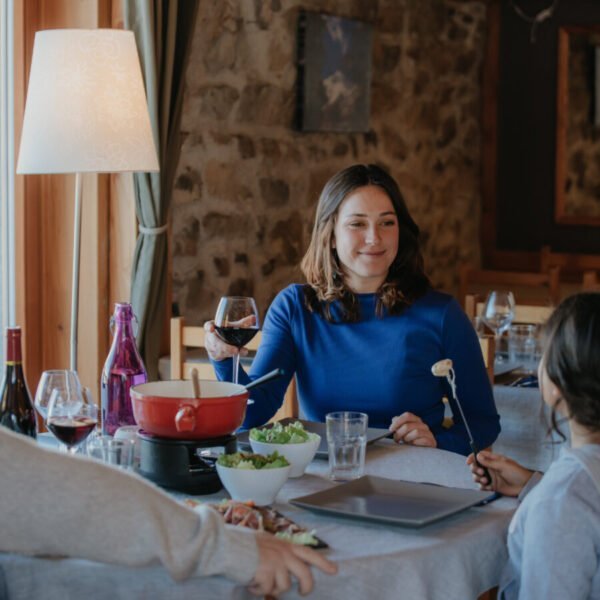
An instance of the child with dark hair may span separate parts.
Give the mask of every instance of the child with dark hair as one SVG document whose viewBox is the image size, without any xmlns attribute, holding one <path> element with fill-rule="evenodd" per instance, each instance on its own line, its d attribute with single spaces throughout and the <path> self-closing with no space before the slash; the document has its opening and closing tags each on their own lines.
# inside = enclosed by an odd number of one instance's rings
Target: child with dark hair
<svg viewBox="0 0 600 600">
<path fill-rule="evenodd" d="M 556 414 L 563 416 L 568 424 L 571 435 L 571 448 L 565 450 L 544 475 L 528 470 L 509 458 L 484 451 L 477 454 L 478 461 L 489 470 L 492 479 L 489 483 L 470 455 L 468 459 L 474 478 L 483 488 L 524 499 L 510 524 L 508 539 L 509 559 L 501 579 L 499 598 L 506 599 L 520 598 L 569 599 L 600 598 L 600 293 L 586 293 L 573 296 L 563 301 L 551 317 L 546 327 L 546 347 L 539 369 L 540 386 L 544 402 L 552 408 L 552 425 L 556 430 Z"/>
</svg>

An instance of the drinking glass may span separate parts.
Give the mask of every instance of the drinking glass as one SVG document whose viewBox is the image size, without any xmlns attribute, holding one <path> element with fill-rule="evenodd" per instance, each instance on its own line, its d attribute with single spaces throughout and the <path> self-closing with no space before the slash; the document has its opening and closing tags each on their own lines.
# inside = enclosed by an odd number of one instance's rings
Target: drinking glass
<svg viewBox="0 0 600 600">
<path fill-rule="evenodd" d="M 69 453 L 75 454 L 79 445 L 84 442 L 97 425 L 98 417 L 98 409 L 92 397 L 89 388 L 80 388 L 75 393 L 57 388 L 52 390 L 47 409 L 46 425 L 56 438 L 66 446 Z"/>
<path fill-rule="evenodd" d="M 364 413 L 344 411 L 326 414 L 326 427 L 328 447 L 328 453 L 330 472 L 330 479 L 337 481 L 346 481 L 359 478 L 363 475 L 364 470 L 368 420 L 368 415 Z"/>
<path fill-rule="evenodd" d="M 233 383 L 238 383 L 239 359 L 240 359 L 239 350 L 250 342 L 259 330 L 259 317 L 255 301 L 252 297 L 228 296 L 220 299 L 215 318 L 215 327 L 217 335 L 225 342 L 238 348 L 238 352 L 233 357 Z"/>
<path fill-rule="evenodd" d="M 52 391 L 57 388 L 64 394 L 69 395 L 79 393 L 81 386 L 77 373 L 75 371 L 65 370 L 48 370 L 43 372 L 36 390 L 34 404 L 36 409 L 45 421 L 47 417 L 47 411 Z"/>
<path fill-rule="evenodd" d="M 538 362 L 538 337 L 537 326 L 533 324 L 522 324 L 520 325 L 511 325 L 509 332 L 509 358 L 511 362 L 519 363 L 523 372 L 530 374 L 536 373 Z"/>
<path fill-rule="evenodd" d="M 509 291 L 498 291 L 494 290 L 489 293 L 487 297 L 483 308 L 482 317 L 486 325 L 494 331 L 496 344 L 496 362 L 504 362 L 499 351 L 501 335 L 511 326 L 515 313 L 515 302 L 513 293 Z"/>
<path fill-rule="evenodd" d="M 133 470 L 135 451 L 135 441 L 132 439 L 116 439 L 108 435 L 100 435 L 95 437 L 87 443 L 87 452 L 88 456 L 95 459 L 114 466 L 123 470 Z"/>
</svg>

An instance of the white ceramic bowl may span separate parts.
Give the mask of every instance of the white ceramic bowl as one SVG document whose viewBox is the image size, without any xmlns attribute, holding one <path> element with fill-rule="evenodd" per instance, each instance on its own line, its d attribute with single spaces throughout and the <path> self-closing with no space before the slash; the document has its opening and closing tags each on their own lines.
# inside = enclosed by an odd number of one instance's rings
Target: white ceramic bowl
<svg viewBox="0 0 600 600">
<path fill-rule="evenodd" d="M 276 451 L 287 459 L 291 466 L 290 477 L 293 478 L 302 476 L 307 466 L 313 459 L 320 444 L 321 438 L 318 434 L 314 434 L 316 438 L 303 443 L 291 443 L 285 444 L 261 442 L 254 440 L 250 437 L 250 442 L 253 452 L 267 455 Z"/>
<path fill-rule="evenodd" d="M 277 494 L 288 478 L 290 471 L 290 466 L 267 469 L 241 469 L 222 466 L 216 463 L 217 472 L 223 485 L 234 501 L 253 501 L 258 505 L 265 505 L 273 503 Z"/>
</svg>

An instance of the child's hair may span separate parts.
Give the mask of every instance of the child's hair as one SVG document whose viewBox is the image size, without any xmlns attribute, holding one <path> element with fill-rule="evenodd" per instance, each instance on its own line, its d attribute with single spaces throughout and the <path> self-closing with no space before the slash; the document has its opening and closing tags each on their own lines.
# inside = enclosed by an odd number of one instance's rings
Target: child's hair
<svg viewBox="0 0 600 600">
<path fill-rule="evenodd" d="M 554 312 L 545 327 L 546 338 L 544 360 L 544 365 L 549 378 L 559 389 L 567 407 L 569 417 L 591 431 L 600 431 L 600 293 L 580 293 L 565 299 Z M 556 429 L 555 413 L 553 408 L 552 419 L 553 428 Z"/>
</svg>

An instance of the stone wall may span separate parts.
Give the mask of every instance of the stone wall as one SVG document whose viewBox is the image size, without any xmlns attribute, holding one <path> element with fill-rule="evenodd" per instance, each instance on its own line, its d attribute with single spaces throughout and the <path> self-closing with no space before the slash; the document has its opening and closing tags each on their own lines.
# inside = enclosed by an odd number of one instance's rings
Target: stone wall
<svg viewBox="0 0 600 600">
<path fill-rule="evenodd" d="M 422 229 L 426 269 L 436 287 L 453 292 L 460 261 L 479 261 L 480 146 L 481 70 L 484 48 L 486 8 L 482 2 L 452 0 L 205 0 L 201 1 L 188 73 L 182 128 L 186 134 L 177 175 L 172 210 L 173 298 L 188 321 L 197 324 L 212 316 L 221 294 L 253 294 L 263 312 L 280 288 L 302 279 L 298 264 L 308 244 L 316 201 L 324 182 L 338 170 L 356 162 L 378 162 L 398 180 L 412 214 Z M 370 132 L 362 134 L 302 133 L 293 129 L 296 86 L 296 27 L 300 8 L 368 21 L 374 24 L 373 60 Z"/>
<path fill-rule="evenodd" d="M 569 216 L 600 217 L 600 128 L 594 122 L 594 51 L 600 44 L 600 34 L 587 33 L 581 34 L 570 34 L 568 81 L 568 99 L 565 198 L 564 213 Z"/>
</svg>

